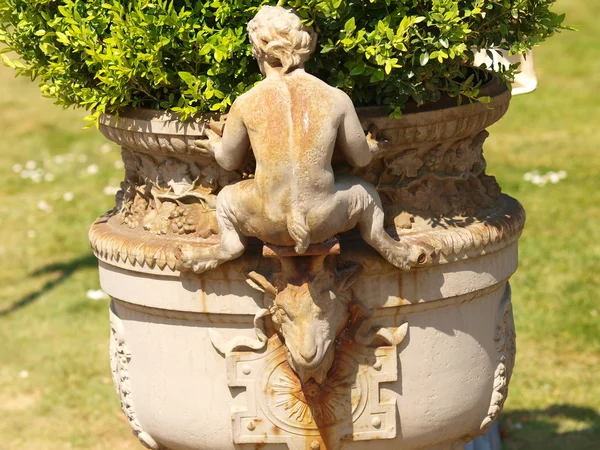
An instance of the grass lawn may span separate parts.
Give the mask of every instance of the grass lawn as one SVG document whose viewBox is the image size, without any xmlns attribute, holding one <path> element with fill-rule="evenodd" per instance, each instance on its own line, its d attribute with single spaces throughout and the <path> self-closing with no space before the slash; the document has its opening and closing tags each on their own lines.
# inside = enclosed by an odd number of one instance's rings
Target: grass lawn
<svg viewBox="0 0 600 450">
<path fill-rule="evenodd" d="M 0 344 L 0 450 L 114 449 L 123 450 L 143 448 L 133 437 L 119 407 L 110 376 L 108 357 L 108 301 L 87 299 L 86 291 L 99 288 L 95 261 L 87 244 L 87 229 L 96 216 L 113 206 L 111 188 L 117 187 L 122 177 L 119 151 L 95 130 L 82 131 L 84 111 L 62 110 L 40 96 L 35 85 L 24 79 L 14 79 L 9 68 L 0 68 Z M 597 302 L 600 289 L 600 53 L 599 2 L 587 0 L 559 0 L 556 9 L 567 12 L 569 24 L 578 27 L 579 33 L 563 32 L 535 51 L 540 87 L 536 93 L 515 98 L 506 117 L 492 128 L 485 149 L 489 172 L 496 175 L 504 189 L 522 202 L 529 216 L 520 245 L 520 268 L 513 279 L 513 298 L 518 337 L 517 363 L 502 422 L 506 449 L 543 450 L 600 450 L 600 306 Z M 543 172 L 565 170 L 568 177 L 556 184 L 537 186 L 523 179 L 524 174 L 533 170 Z"/>
</svg>

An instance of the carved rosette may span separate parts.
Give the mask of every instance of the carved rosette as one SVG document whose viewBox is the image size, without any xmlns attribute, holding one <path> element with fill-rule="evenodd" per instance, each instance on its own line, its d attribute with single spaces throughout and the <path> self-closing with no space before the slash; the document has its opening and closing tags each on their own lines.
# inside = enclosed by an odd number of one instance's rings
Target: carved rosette
<svg viewBox="0 0 600 450">
<path fill-rule="evenodd" d="M 113 382 L 120 399 L 121 407 L 125 415 L 133 433 L 146 448 L 153 450 L 161 450 L 163 447 L 158 444 L 148 433 L 144 431 L 136 416 L 131 396 L 131 389 L 129 381 L 128 365 L 131 358 L 131 354 L 125 343 L 123 325 L 115 313 L 113 303 L 111 303 L 110 314 L 111 333 L 110 346 L 110 363 Z"/>
<path fill-rule="evenodd" d="M 489 410 L 487 415 L 480 425 L 482 434 L 488 431 L 492 424 L 498 417 L 502 410 L 508 394 L 508 388 L 515 361 L 516 351 L 516 335 L 512 309 L 511 296 L 511 288 L 507 281 L 505 294 L 500 303 L 497 318 L 497 322 L 494 339 L 496 343 L 496 348 L 498 352 L 498 358 L 496 370 L 494 376 L 493 391 Z"/>
<path fill-rule="evenodd" d="M 335 362 L 324 383 L 318 384 L 313 380 L 303 384 L 287 363 L 286 350 L 276 334 L 270 339 L 265 353 L 234 351 L 226 355 L 229 387 L 244 387 L 247 392 L 247 409 L 232 413 L 233 439 L 236 444 L 286 443 L 290 449 L 312 449 L 330 450 L 340 448 L 342 440 L 359 440 L 390 439 L 396 437 L 396 411 L 395 400 L 380 401 L 380 384 L 398 380 L 397 344 L 372 348 L 355 344 L 342 343 L 337 349 Z"/>
<path fill-rule="evenodd" d="M 303 387 L 294 371 L 282 361 L 273 371 L 266 383 L 267 400 L 269 410 L 280 420 L 294 427 L 305 429 L 318 429 L 318 425 L 325 426 L 331 426 L 339 422 L 348 420 L 359 407 L 359 401 L 354 404 L 346 401 L 348 397 L 363 398 L 364 380 L 360 379 L 355 383 L 356 363 L 342 354 L 340 359 L 336 360 L 324 383 L 320 385 L 313 381 Z"/>
</svg>

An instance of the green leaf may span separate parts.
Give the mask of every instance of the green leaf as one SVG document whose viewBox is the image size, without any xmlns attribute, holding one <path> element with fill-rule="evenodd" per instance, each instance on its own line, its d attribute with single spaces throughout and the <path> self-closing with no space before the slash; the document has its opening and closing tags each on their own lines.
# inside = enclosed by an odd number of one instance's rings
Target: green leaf
<svg viewBox="0 0 600 450">
<path fill-rule="evenodd" d="M 58 41 L 66 45 L 70 45 L 70 43 L 68 37 L 63 33 L 59 31 L 56 31 L 55 33 L 58 38 Z"/>
<path fill-rule="evenodd" d="M 384 71 L 380 68 L 377 68 L 373 73 L 370 79 L 370 82 L 375 82 L 383 80 L 385 77 Z"/>
<path fill-rule="evenodd" d="M 195 84 L 197 80 L 191 73 L 187 72 L 178 72 L 179 77 L 189 86 L 191 86 Z"/>
<path fill-rule="evenodd" d="M 355 76 L 360 75 L 365 72 L 366 66 L 362 61 L 352 68 L 352 69 L 350 73 L 351 76 Z"/>
<path fill-rule="evenodd" d="M 356 28 L 355 18 L 353 17 L 347 21 L 346 22 L 344 26 L 344 31 L 348 34 L 352 33 Z"/>
<path fill-rule="evenodd" d="M 428 53 L 425 52 L 420 55 L 419 62 L 421 66 L 425 66 L 429 60 L 430 57 Z"/>
<path fill-rule="evenodd" d="M 11 68 L 16 68 L 15 64 L 10 60 L 6 54 L 2 53 L 0 56 L 4 65 Z"/>
</svg>

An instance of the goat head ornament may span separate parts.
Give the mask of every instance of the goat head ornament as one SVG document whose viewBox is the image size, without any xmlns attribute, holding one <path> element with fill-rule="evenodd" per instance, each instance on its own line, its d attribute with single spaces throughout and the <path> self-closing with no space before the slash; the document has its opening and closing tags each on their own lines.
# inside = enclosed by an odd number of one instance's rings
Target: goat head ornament
<svg viewBox="0 0 600 450">
<path fill-rule="evenodd" d="M 335 354 L 335 342 L 346 326 L 351 316 L 349 305 L 352 299 L 350 287 L 358 277 L 360 266 L 356 265 L 340 270 L 325 262 L 326 256 L 296 257 L 281 258 L 281 271 L 269 278 L 256 272 L 248 273 L 249 283 L 254 287 L 274 297 L 273 303 L 270 309 L 273 323 L 287 350 L 287 361 L 303 383 L 313 378 L 318 383 L 323 383 L 333 363 Z"/>
</svg>

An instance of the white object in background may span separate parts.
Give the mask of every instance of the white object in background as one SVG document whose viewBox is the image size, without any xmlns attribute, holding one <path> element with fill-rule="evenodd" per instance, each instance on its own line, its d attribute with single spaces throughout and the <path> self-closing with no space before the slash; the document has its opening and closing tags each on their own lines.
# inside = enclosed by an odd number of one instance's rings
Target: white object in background
<svg viewBox="0 0 600 450">
<path fill-rule="evenodd" d="M 537 86 L 537 78 L 535 72 L 532 51 L 530 50 L 523 54 L 509 56 L 508 51 L 494 48 L 491 52 L 493 55 L 493 59 L 489 56 L 486 50 L 476 51 L 474 65 L 477 67 L 484 65 L 494 71 L 498 71 L 500 66 L 508 67 L 510 64 L 521 63 L 519 70 L 512 85 L 512 94 L 516 95 L 528 93 L 534 91 Z"/>
<path fill-rule="evenodd" d="M 95 290 L 91 289 L 87 291 L 86 296 L 89 300 L 99 301 L 100 300 L 106 300 L 109 298 L 107 294 L 102 290 L 101 289 Z"/>
</svg>

